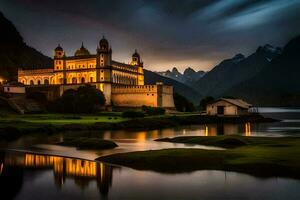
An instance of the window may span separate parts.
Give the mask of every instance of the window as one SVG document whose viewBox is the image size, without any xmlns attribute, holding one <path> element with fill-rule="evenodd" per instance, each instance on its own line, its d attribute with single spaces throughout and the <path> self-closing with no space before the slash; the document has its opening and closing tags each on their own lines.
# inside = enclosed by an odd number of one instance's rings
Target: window
<svg viewBox="0 0 300 200">
<path fill-rule="evenodd" d="M 49 80 L 47 79 L 45 79 L 44 82 L 45 85 L 49 85 Z"/>
<path fill-rule="evenodd" d="M 85 83 L 85 78 L 83 76 L 81 79 L 81 83 Z"/>
<path fill-rule="evenodd" d="M 30 80 L 30 85 L 34 85 L 34 81 L 32 80 Z"/>
<path fill-rule="evenodd" d="M 77 80 L 74 76 L 72 79 L 72 83 L 75 84 L 77 83 Z"/>
<path fill-rule="evenodd" d="M 93 82 L 93 77 L 90 77 L 90 82 Z"/>
</svg>

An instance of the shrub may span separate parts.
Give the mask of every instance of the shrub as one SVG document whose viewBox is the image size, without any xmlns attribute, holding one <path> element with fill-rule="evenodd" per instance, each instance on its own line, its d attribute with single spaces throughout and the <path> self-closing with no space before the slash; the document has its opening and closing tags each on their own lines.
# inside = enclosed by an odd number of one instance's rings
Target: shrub
<svg viewBox="0 0 300 200">
<path fill-rule="evenodd" d="M 60 98 L 50 104 L 48 108 L 51 111 L 62 113 L 93 113 L 99 111 L 101 107 L 105 105 L 105 99 L 104 95 L 101 91 L 90 85 L 80 86 L 77 90 L 72 89 L 66 90 Z"/>
<path fill-rule="evenodd" d="M 145 116 L 143 112 L 135 111 L 126 111 L 122 113 L 122 117 L 127 118 L 141 118 Z"/>
<path fill-rule="evenodd" d="M 177 93 L 174 93 L 174 103 L 177 111 L 184 112 L 190 112 L 195 111 L 195 108 L 192 102 L 191 102 L 183 96 Z"/>
<path fill-rule="evenodd" d="M 148 115 L 161 115 L 165 114 L 165 109 L 163 108 L 158 107 L 142 106 L 142 110 Z"/>
<path fill-rule="evenodd" d="M 28 92 L 27 94 L 26 92 L 26 97 L 32 99 L 33 99 L 41 103 L 45 103 L 47 102 L 47 98 L 45 94 L 41 92 Z"/>
<path fill-rule="evenodd" d="M 210 96 L 208 96 L 206 97 L 202 99 L 201 99 L 199 107 L 201 108 L 199 109 L 205 111 L 206 109 L 207 104 L 208 104 L 214 101 L 214 98 Z"/>
</svg>

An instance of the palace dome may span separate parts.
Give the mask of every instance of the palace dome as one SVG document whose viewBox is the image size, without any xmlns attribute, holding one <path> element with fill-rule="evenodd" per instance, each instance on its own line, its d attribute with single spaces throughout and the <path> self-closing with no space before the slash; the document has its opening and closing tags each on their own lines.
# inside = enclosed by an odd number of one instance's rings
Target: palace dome
<svg viewBox="0 0 300 200">
<path fill-rule="evenodd" d="M 83 43 L 81 47 L 81 48 L 77 50 L 76 49 L 75 56 L 81 56 L 90 55 L 90 53 L 83 45 Z"/>
<path fill-rule="evenodd" d="M 140 58 L 140 56 L 138 52 L 137 51 L 136 49 L 135 51 L 132 56 L 132 57 L 136 57 Z"/>
<path fill-rule="evenodd" d="M 55 49 L 55 51 L 63 51 L 63 49 L 60 45 L 60 43 Z"/>
</svg>

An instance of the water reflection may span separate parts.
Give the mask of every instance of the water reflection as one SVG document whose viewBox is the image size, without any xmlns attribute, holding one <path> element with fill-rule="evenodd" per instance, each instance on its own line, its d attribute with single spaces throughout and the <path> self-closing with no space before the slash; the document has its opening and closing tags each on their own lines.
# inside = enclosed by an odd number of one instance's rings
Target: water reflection
<svg viewBox="0 0 300 200">
<path fill-rule="evenodd" d="M 57 187 L 61 189 L 63 188 L 66 181 L 66 179 L 73 179 L 75 184 L 83 190 L 89 186 L 90 182 L 96 181 L 98 189 L 102 196 L 106 196 L 112 183 L 112 173 L 113 171 L 112 166 L 106 165 L 105 164 L 92 161 L 56 156 L 46 155 L 42 155 L 27 153 L 6 152 L 2 155 L 0 160 L 1 166 L 1 185 L 6 176 L 7 177 L 15 178 L 19 180 L 13 180 L 13 182 L 22 182 L 22 178 L 23 170 L 43 170 L 47 171 L 52 170 L 54 182 Z M 13 176 L 16 174 L 20 174 L 20 176 Z"/>
<path fill-rule="evenodd" d="M 277 178 L 262 179 L 240 173 L 220 171 L 204 170 L 196 171 L 191 173 L 169 174 L 158 173 L 149 171 L 139 171 L 127 168 L 123 168 L 114 167 L 91 161 L 56 156 L 40 155 L 29 153 L 0 152 L 0 162 L 1 166 L 0 183 L 1 199 L 20 199 L 25 200 L 29 199 L 60 200 L 70 199 L 74 200 L 85 199 L 145 199 L 149 200 L 172 199 L 187 199 L 191 200 L 206 199 L 299 199 L 300 195 L 299 191 L 300 181 L 291 179 Z"/>
<path fill-rule="evenodd" d="M 251 124 L 252 123 L 248 122 L 243 124 L 218 124 L 196 125 L 188 126 L 177 128 L 168 128 L 159 130 L 139 131 L 134 131 L 128 132 L 123 130 L 119 131 L 105 131 L 103 135 L 103 139 L 113 140 L 117 141 L 126 140 L 132 140 L 132 142 L 143 142 L 150 139 L 153 140 L 159 138 L 171 137 L 191 135 L 204 136 L 230 135 L 236 134 L 248 136 L 251 136 L 252 128 Z"/>
</svg>

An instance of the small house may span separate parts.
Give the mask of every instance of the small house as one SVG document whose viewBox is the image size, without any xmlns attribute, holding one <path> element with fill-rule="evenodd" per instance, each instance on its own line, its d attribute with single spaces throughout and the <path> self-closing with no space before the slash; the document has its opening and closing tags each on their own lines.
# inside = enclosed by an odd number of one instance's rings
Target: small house
<svg viewBox="0 0 300 200">
<path fill-rule="evenodd" d="M 233 116 L 248 115 L 249 113 L 249 108 L 253 107 L 252 106 L 252 105 L 240 99 L 222 98 L 219 99 L 207 104 L 206 109 L 206 111 L 207 115 L 211 115 L 228 116 Z"/>
<path fill-rule="evenodd" d="M 13 95 L 18 94 L 25 94 L 25 86 L 23 84 L 19 83 L 6 83 L 8 84 L 4 84 L 3 87 L 3 91 L 4 93 Z"/>
</svg>

